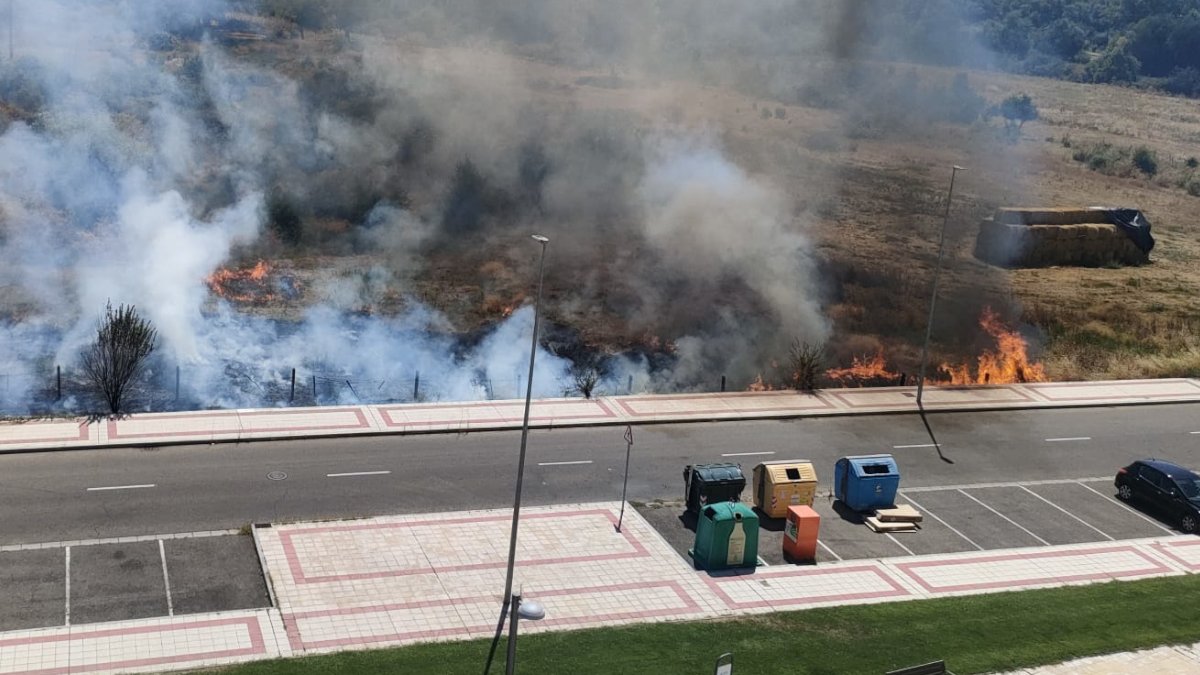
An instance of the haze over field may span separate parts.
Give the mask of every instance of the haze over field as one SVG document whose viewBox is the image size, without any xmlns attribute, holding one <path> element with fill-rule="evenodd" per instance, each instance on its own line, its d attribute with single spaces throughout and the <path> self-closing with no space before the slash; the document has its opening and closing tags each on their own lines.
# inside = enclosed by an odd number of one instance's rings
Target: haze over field
<svg viewBox="0 0 1200 675">
<path fill-rule="evenodd" d="M 975 121 L 985 103 L 964 74 L 930 85 L 895 64 L 932 61 L 986 69 L 996 61 L 951 2 L 661 0 L 657 3 L 529 0 L 499 5 L 482 0 L 357 2 L 192 0 L 167 4 L 111 0 L 16 0 L 13 61 L 0 70 L 0 362 L 0 408 L 25 413 L 46 395 L 55 364 L 72 370 L 106 302 L 135 304 L 162 336 L 153 380 L 169 390 L 176 365 L 182 369 L 180 403 L 147 396 L 145 406 L 239 406 L 287 403 L 290 369 L 319 378 L 315 402 L 412 399 L 418 372 L 421 398 L 470 399 L 520 395 L 538 250 L 529 233 L 549 235 L 547 315 L 551 322 L 538 362 L 535 395 L 562 395 L 582 367 L 602 372 L 601 392 L 713 390 L 723 374 L 739 387 L 776 366 L 794 340 L 818 345 L 836 336 L 829 308 L 840 296 L 812 233 L 844 186 L 838 165 L 811 160 L 812 152 L 854 146 L 859 139 L 922 133 L 929 125 Z M 788 127 L 798 109 L 831 125 L 804 150 L 771 141 L 755 146 L 731 139 L 752 124 Z M 221 298 L 220 274 L 236 275 L 266 258 L 261 288 Z M 985 133 L 966 141 L 982 153 L 998 140 Z M 66 409 L 88 409 L 88 400 L 67 400 Z M 860 350 L 834 343 L 839 358 Z"/>
</svg>

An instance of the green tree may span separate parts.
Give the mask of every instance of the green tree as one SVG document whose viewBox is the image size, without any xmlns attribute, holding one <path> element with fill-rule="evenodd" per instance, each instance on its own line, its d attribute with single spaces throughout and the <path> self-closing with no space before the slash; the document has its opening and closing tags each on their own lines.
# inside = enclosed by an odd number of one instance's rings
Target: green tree
<svg viewBox="0 0 1200 675">
<path fill-rule="evenodd" d="M 140 317 L 134 306 L 121 305 L 114 310 L 109 301 L 97 331 L 96 341 L 82 351 L 81 360 L 86 379 L 106 403 L 111 414 L 120 414 L 128 397 L 131 387 L 144 371 L 147 360 L 157 346 L 157 333 L 149 321 Z"/>
<path fill-rule="evenodd" d="M 1010 96 L 1000 103 L 999 113 L 1005 120 L 1006 128 L 1020 130 L 1025 122 L 1038 119 L 1039 113 L 1030 96 L 1023 93 Z"/>
<path fill-rule="evenodd" d="M 1134 166 L 1147 175 L 1152 177 L 1157 174 L 1158 168 L 1158 161 L 1156 153 L 1143 145 L 1135 149 L 1131 160 Z"/>
<path fill-rule="evenodd" d="M 1131 83 L 1137 80 L 1141 67 L 1140 61 L 1129 51 L 1128 44 L 1124 38 L 1116 41 L 1098 58 L 1089 63 L 1087 67 L 1088 80 L 1098 83 Z"/>
</svg>

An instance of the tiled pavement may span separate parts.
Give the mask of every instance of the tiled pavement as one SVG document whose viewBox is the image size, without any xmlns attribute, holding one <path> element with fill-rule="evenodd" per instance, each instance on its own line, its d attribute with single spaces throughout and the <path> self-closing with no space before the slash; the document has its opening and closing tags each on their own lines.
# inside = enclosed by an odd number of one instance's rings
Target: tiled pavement
<svg viewBox="0 0 1200 675">
<path fill-rule="evenodd" d="M 277 608 L 80 626 L 0 634 L 0 673 L 124 672 L 174 669 L 308 653 L 490 636 L 496 621 L 505 570 L 509 517 L 507 511 L 481 511 L 261 527 L 256 532 Z M 751 574 L 709 574 L 693 570 L 636 511 L 627 508 L 621 533 L 616 531 L 617 502 L 530 508 L 523 513 L 515 585 L 546 606 L 547 619 L 525 625 L 530 632 L 652 621 L 682 620 L 843 604 L 881 602 L 1184 574 L 1200 570 L 1200 538 L 1168 537 L 1012 550 L 824 563 L 817 566 L 763 566 Z M 1136 673 L 1200 672 L 1200 659 L 1194 649 L 1166 648 L 1141 655 Z M 1135 672 L 1120 666 L 1123 655 L 1029 672 L 1059 675 L 1068 673 Z"/>
<path fill-rule="evenodd" d="M 409 433 L 456 433 L 520 427 L 523 414 L 523 400 L 460 403 L 402 404 L 141 414 L 97 423 L 69 419 L 0 424 L 0 452 L 40 449 L 211 442 L 339 435 Z M 788 391 L 703 394 L 615 396 L 592 399 L 544 399 L 533 402 L 530 425 L 539 427 L 797 417 L 862 413 L 916 412 L 914 387 L 821 390 L 811 394 Z M 1164 379 L 1139 381 L 1046 383 L 961 387 L 928 387 L 924 395 L 924 409 L 933 411 L 1063 407 L 1166 402 L 1200 401 L 1200 379 Z"/>
</svg>

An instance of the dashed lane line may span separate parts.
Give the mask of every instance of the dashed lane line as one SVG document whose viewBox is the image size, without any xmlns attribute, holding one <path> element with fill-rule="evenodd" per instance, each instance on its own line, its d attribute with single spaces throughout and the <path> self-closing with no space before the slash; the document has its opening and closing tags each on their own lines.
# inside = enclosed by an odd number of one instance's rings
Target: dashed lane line
<svg viewBox="0 0 1200 675">
<path fill-rule="evenodd" d="M 895 449 L 906 449 L 929 448 L 934 448 L 939 447 L 939 444 L 933 443 L 928 443 L 924 444 L 895 445 L 891 446 Z"/>
<path fill-rule="evenodd" d="M 821 547 L 831 555 L 838 561 L 842 561 L 844 559 L 831 548 L 822 541 L 818 539 L 817 542 Z"/>
<path fill-rule="evenodd" d="M 1149 523 L 1173 536 L 1177 536 L 1180 534 L 1172 530 L 1118 500 L 1114 499 L 1087 485 L 1082 481 L 1077 481 L 1081 486 L 1128 511 Z"/>
<path fill-rule="evenodd" d="M 164 543 L 161 539 L 157 541 L 160 554 L 168 611 L 168 616 L 174 616 L 173 604 L 166 559 Z"/>
<path fill-rule="evenodd" d="M 386 475 L 391 474 L 391 471 L 387 470 L 383 470 L 379 471 L 348 472 L 344 473 L 333 473 L 327 474 L 327 477 L 333 478 L 334 477 L 350 477 L 363 476 Z"/>
<path fill-rule="evenodd" d="M 771 455 L 777 454 L 773 451 L 760 451 L 756 452 L 725 453 L 720 456 L 724 457 L 752 456 Z"/>
<path fill-rule="evenodd" d="M 942 519 L 934 513 L 917 502 L 906 494 L 901 494 L 902 497 L 923 513 L 931 517 L 946 527 L 978 550 L 983 551 L 985 549 L 974 541 Z"/>
<path fill-rule="evenodd" d="M 85 490 L 89 491 L 107 491 L 133 489 L 144 489 L 156 487 L 156 484 L 138 484 L 136 485 L 108 486 L 100 487 L 90 487 Z"/>
<path fill-rule="evenodd" d="M 1111 541 L 1115 541 L 1115 538 L 1089 523 L 1067 510 L 1024 486 L 1019 488 L 1030 494 L 1066 515 L 1075 520 Z"/>
<path fill-rule="evenodd" d="M 1092 482 L 1111 481 L 1112 477 L 1086 477 L 1071 479 L 1053 479 L 1022 481 L 981 483 L 938 486 L 910 487 L 904 488 L 903 493 L 913 493 L 991 488 L 1012 488 L 1026 486 L 1067 484 L 1079 482 Z"/>
<path fill-rule="evenodd" d="M 911 556 L 915 556 L 914 552 L 902 543 L 891 533 L 885 533 L 887 537 L 893 541 L 897 545 Z"/>
<path fill-rule="evenodd" d="M 65 547 L 65 602 L 64 625 L 70 626 L 70 602 L 71 590 L 70 581 L 71 577 L 70 573 L 71 561 L 71 546 Z"/>
<path fill-rule="evenodd" d="M 1001 518 L 1020 529 L 1044 545 L 1049 546 L 1049 542 L 998 511 L 980 500 L 969 494 L 963 490 L 958 490 L 959 493 L 977 503 Z"/>
<path fill-rule="evenodd" d="M 579 460 L 575 461 L 544 462 L 538 462 L 538 466 L 557 466 L 580 465 L 592 464 L 594 460 Z"/>
<path fill-rule="evenodd" d="M 1043 439 L 1047 442 L 1069 442 L 1084 441 L 1088 441 L 1092 440 L 1091 437 L 1061 437 L 1059 438 L 1049 438 Z"/>
</svg>

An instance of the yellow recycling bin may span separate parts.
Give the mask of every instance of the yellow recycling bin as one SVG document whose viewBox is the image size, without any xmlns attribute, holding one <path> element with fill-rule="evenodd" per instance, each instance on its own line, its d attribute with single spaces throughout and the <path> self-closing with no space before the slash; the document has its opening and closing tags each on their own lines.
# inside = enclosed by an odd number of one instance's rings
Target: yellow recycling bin
<svg viewBox="0 0 1200 675">
<path fill-rule="evenodd" d="M 754 504 L 765 516 L 773 518 L 782 518 L 786 516 L 790 506 L 812 506 L 818 480 L 812 462 L 807 460 L 783 460 L 760 463 L 754 468 L 752 490 Z"/>
</svg>

